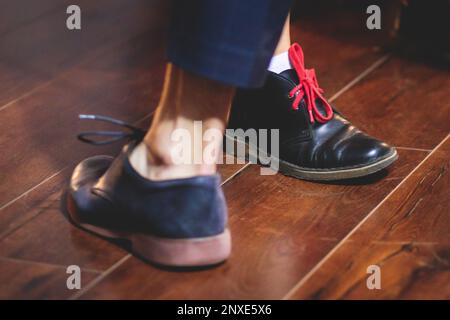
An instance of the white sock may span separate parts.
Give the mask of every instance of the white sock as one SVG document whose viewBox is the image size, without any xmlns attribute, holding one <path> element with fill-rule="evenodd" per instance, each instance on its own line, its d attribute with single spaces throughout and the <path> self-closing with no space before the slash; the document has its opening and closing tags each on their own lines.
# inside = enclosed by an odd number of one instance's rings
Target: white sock
<svg viewBox="0 0 450 320">
<path fill-rule="evenodd" d="M 278 74 L 284 71 L 292 68 L 289 58 L 288 52 L 287 51 L 272 57 L 268 69 L 270 71 Z"/>
</svg>

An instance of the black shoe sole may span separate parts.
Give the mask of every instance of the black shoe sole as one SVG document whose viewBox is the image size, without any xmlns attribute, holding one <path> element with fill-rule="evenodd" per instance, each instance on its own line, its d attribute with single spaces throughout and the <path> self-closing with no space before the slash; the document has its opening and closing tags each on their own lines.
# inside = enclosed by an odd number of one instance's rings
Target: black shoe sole
<svg viewBox="0 0 450 320">
<path fill-rule="evenodd" d="M 366 165 L 338 168 L 320 169 L 316 169 L 301 167 L 285 161 L 278 159 L 279 166 L 278 170 L 282 174 L 304 180 L 321 181 L 336 181 L 362 177 L 370 175 L 388 167 L 399 158 L 397 152 L 395 149 L 391 153 L 382 158 L 381 158 L 374 162 Z M 270 163 L 271 157 L 267 155 L 264 151 L 256 147 L 250 148 L 248 144 L 235 137 L 225 136 L 226 139 L 237 143 L 238 148 L 244 147 L 246 159 L 258 159 L 263 158 L 263 163 Z"/>
</svg>

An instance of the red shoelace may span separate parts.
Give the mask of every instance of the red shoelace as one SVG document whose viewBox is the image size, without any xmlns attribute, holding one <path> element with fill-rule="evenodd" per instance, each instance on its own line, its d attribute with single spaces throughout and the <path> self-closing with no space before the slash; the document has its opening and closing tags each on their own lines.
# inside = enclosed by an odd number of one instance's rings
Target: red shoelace
<svg viewBox="0 0 450 320">
<path fill-rule="evenodd" d="M 288 52 L 290 61 L 298 76 L 300 83 L 289 92 L 289 98 L 295 97 L 292 106 L 296 111 L 303 97 L 305 98 L 311 124 L 317 121 L 323 124 L 331 119 L 333 115 L 333 109 L 321 94 L 325 91 L 319 87 L 314 69 L 305 69 L 304 62 L 304 56 L 302 48 L 298 43 L 293 43 Z M 322 101 L 326 114 L 325 116 L 317 109 L 316 102 L 317 97 Z"/>
</svg>

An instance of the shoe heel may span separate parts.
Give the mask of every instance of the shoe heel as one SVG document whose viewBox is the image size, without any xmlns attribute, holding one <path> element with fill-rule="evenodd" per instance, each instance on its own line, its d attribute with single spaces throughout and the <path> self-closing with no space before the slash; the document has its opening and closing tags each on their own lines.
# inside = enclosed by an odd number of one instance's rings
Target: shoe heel
<svg viewBox="0 0 450 320">
<path fill-rule="evenodd" d="M 177 239 L 163 238 L 140 234 L 135 234 L 130 237 L 134 252 L 140 256 L 148 260 L 165 266 L 186 267 L 191 267 L 213 265 L 224 261 L 229 257 L 231 250 L 231 238 L 229 230 L 225 229 L 223 233 L 214 236 L 201 238 Z"/>
</svg>

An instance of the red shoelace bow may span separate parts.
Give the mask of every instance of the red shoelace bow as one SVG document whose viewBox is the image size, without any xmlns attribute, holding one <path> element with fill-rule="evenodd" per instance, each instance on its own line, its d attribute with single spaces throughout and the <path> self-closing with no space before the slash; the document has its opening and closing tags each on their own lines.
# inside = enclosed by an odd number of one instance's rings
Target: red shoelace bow
<svg viewBox="0 0 450 320">
<path fill-rule="evenodd" d="M 324 123 L 331 119 L 333 115 L 333 109 L 321 94 L 325 91 L 319 87 L 316 77 L 314 69 L 305 69 L 304 62 L 304 56 L 303 51 L 300 45 L 295 42 L 289 49 L 288 53 L 290 61 L 298 76 L 300 83 L 289 92 L 289 98 L 295 97 L 292 105 L 293 109 L 297 110 L 302 98 L 305 97 L 307 107 L 311 123 L 317 122 Z M 317 109 L 316 102 L 316 98 L 318 98 L 322 101 L 326 114 L 325 116 Z"/>
</svg>

